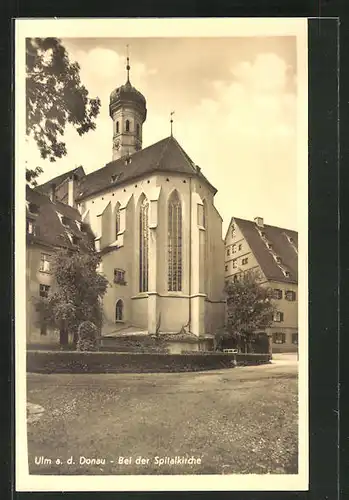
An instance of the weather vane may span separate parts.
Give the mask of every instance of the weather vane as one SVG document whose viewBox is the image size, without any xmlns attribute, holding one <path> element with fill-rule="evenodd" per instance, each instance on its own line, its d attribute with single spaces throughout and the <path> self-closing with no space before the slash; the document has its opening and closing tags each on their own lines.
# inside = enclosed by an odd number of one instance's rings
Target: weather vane
<svg viewBox="0 0 349 500">
<path fill-rule="evenodd" d="M 127 73 L 127 80 L 129 83 L 129 73 L 130 69 L 129 58 L 129 44 L 126 45 L 127 57 L 127 67 L 126 65 Z"/>
<path fill-rule="evenodd" d="M 171 132 L 171 136 L 173 136 L 173 120 L 172 116 L 174 115 L 175 111 L 172 111 L 170 114 L 170 120 Z"/>
</svg>

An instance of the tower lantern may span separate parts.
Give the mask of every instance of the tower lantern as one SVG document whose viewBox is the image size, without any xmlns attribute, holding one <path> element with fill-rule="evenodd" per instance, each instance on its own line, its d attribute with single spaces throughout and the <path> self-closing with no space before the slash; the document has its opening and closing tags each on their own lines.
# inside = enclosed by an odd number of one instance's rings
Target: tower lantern
<svg viewBox="0 0 349 500">
<path fill-rule="evenodd" d="M 142 127 L 147 115 L 146 102 L 145 97 L 134 87 L 130 84 L 130 62 L 127 50 L 127 62 L 126 66 L 127 76 L 127 80 L 125 84 L 113 90 L 110 96 L 109 112 L 113 122 L 113 144 L 112 153 L 113 161 L 127 154 L 132 154 L 142 149 Z"/>
</svg>

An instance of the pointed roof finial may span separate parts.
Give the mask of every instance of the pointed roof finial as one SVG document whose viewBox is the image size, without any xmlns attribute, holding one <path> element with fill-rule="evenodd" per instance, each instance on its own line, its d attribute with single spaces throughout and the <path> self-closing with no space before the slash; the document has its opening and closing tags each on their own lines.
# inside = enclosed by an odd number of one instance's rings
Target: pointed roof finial
<svg viewBox="0 0 349 500">
<path fill-rule="evenodd" d="M 173 120 L 172 116 L 174 115 L 175 111 L 172 111 L 170 114 L 170 120 L 171 134 L 171 138 L 173 135 Z"/>
<path fill-rule="evenodd" d="M 127 51 L 127 67 L 126 65 L 127 73 L 127 80 L 128 84 L 130 82 L 129 79 L 130 64 L 129 63 L 129 46 L 128 44 L 126 45 Z"/>
</svg>

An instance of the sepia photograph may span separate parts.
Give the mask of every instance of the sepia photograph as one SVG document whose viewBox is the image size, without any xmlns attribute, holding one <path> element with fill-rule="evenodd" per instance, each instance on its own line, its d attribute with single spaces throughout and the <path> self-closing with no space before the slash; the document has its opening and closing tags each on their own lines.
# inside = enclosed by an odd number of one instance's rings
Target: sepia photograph
<svg viewBox="0 0 349 500">
<path fill-rule="evenodd" d="M 308 486 L 308 351 L 307 291 L 308 253 L 307 19 L 136 19 L 16 20 L 16 201 L 16 294 L 16 487 L 18 491 L 217 490 L 305 490 Z"/>
</svg>

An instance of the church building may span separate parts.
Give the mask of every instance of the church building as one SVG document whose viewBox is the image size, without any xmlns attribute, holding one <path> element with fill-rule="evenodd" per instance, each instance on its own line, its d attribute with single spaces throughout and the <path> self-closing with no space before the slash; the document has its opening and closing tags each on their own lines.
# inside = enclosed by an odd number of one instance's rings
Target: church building
<svg viewBox="0 0 349 500">
<path fill-rule="evenodd" d="M 53 180 L 36 188 L 43 193 L 54 190 L 56 200 L 60 189 L 69 202 L 80 212 L 82 222 L 90 226 L 95 236 L 95 247 L 102 257 L 101 271 L 111 283 L 103 300 L 105 319 L 102 333 L 105 339 L 131 334 L 165 334 L 173 336 L 173 346 L 182 338 L 182 347 L 173 348 L 173 352 L 187 349 L 194 350 L 212 348 L 214 333 L 224 326 L 225 309 L 224 286 L 224 264 L 225 246 L 222 237 L 222 219 L 214 204 L 215 188 L 206 178 L 200 168 L 190 158 L 172 134 L 147 148 L 142 148 L 143 127 L 147 116 L 146 98 L 130 84 L 130 67 L 127 59 L 127 82 L 111 92 L 109 109 L 113 131 L 111 161 L 101 168 L 87 175 L 81 170 L 58 184 Z M 190 347 L 185 347 L 185 338 L 190 342 Z M 62 183 L 68 188 L 62 191 Z"/>
</svg>

